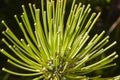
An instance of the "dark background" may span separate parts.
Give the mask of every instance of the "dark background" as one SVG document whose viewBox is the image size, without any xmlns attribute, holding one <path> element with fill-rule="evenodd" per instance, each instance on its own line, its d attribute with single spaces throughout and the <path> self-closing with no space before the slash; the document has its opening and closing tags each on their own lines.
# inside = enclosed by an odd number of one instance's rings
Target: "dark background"
<svg viewBox="0 0 120 80">
<path fill-rule="evenodd" d="M 101 12 L 102 14 L 95 25 L 91 34 L 92 35 L 96 34 L 94 33 L 99 33 L 103 30 L 107 31 L 106 32 L 106 35 L 108 35 L 112 38 L 110 38 L 110 43 L 114 42 L 112 41 L 116 41 L 119 43 L 116 46 L 111 49 L 111 51 L 114 50 L 116 50 L 119 56 L 120 54 L 120 0 L 76 0 L 76 4 L 77 3 L 81 2 L 86 5 L 89 4 L 91 4 L 92 12 Z M 19 30 L 16 25 L 16 23 L 13 16 L 15 15 L 13 14 L 21 15 L 22 13 L 21 5 L 24 4 L 26 7 L 28 4 L 29 3 L 33 3 L 37 5 L 39 8 L 40 4 L 40 0 L 0 0 L 0 21 L 3 20 L 7 21 L 6 22 L 10 27 L 13 31 L 14 32 L 15 32 L 18 37 L 22 36 L 19 31 Z M 23 77 L 14 76 L 9 74 L 2 71 L 1 72 L 2 67 L 7 66 L 14 68 L 14 67 L 7 64 L 7 59 L 4 55 L 0 54 L 0 80 L 30 80 L 30 79 Z M 105 71 L 98 71 L 93 73 L 92 75 L 97 74 L 95 75 L 102 74 L 104 78 L 105 77 L 111 77 L 115 76 L 120 75 L 120 58 L 119 58 L 114 61 L 115 63 L 116 61 L 117 65 L 116 67 L 112 67 L 104 70 Z M 4 36 L 1 34 L 3 30 L 5 30 L 4 26 L 0 23 L 0 48 L 4 48 L 7 49 L 7 48 L 1 41 L 1 40 Z M 70 9 L 69 4 L 71 4 L 73 0 L 68 0 L 67 5 L 66 11 L 67 13 Z M 114 25 L 116 26 L 113 26 Z"/>
</svg>

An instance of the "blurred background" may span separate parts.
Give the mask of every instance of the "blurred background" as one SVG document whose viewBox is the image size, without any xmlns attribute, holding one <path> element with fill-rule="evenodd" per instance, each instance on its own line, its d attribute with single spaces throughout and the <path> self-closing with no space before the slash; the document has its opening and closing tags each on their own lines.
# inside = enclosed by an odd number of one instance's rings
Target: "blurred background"
<svg viewBox="0 0 120 80">
<path fill-rule="evenodd" d="M 99 33 L 104 30 L 106 31 L 106 35 L 109 35 L 110 37 L 110 43 L 114 42 L 112 41 L 116 41 L 119 43 L 109 51 L 108 52 L 107 54 L 110 54 L 111 51 L 117 51 L 118 55 L 120 55 L 120 0 L 76 0 L 76 3 L 78 3 L 80 2 L 86 5 L 89 4 L 91 4 L 92 12 L 101 12 L 102 14 L 95 25 L 91 34 L 92 35 L 96 34 L 94 33 Z M 32 3 L 38 5 L 36 6 L 40 7 L 40 0 L 8 0 L 0 0 L 0 21 L 3 20 L 7 21 L 6 22 L 12 30 L 14 32 L 15 32 L 18 37 L 19 37 L 23 36 L 21 35 L 14 18 L 14 14 L 21 15 L 22 13 L 21 5 L 23 4 L 27 6 L 29 4 L 27 3 Z M 14 68 L 14 67 L 10 65 L 6 62 L 7 60 L 7 59 L 4 55 L 0 54 L 0 80 L 30 80 L 30 79 L 23 77 L 14 76 L 9 74 L 2 71 L 1 72 L 2 67 L 6 66 Z M 117 64 L 117 66 L 102 70 L 94 72 L 88 75 L 92 76 L 93 75 L 102 75 L 102 77 L 111 77 L 115 76 L 120 75 L 120 57 L 113 62 L 116 62 Z M 1 34 L 3 30 L 5 30 L 4 26 L 0 23 L 0 48 L 8 49 L 1 41 L 1 40 L 4 36 Z M 68 12 L 70 9 L 70 4 L 71 4 L 73 0 L 66 0 L 68 1 L 67 4 L 66 12 Z"/>
</svg>

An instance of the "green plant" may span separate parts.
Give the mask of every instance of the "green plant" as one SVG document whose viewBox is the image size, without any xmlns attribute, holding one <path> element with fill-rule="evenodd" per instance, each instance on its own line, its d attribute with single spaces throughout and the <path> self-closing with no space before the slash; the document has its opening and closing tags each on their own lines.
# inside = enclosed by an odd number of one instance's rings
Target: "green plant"
<svg viewBox="0 0 120 80">
<path fill-rule="evenodd" d="M 90 39 L 89 33 L 100 15 L 100 13 L 96 14 L 97 13 L 90 13 L 91 9 L 89 3 L 87 7 L 86 7 L 80 3 L 79 5 L 75 4 L 75 0 L 73 1 L 70 13 L 66 22 L 65 20 L 64 22 L 66 5 L 67 0 L 57 0 L 55 6 L 55 2 L 52 0 L 51 1 L 47 0 L 47 2 L 46 11 L 44 8 L 44 0 L 41 0 L 41 1 L 42 11 L 41 9 L 42 19 L 40 13 L 40 9 L 37 9 L 35 5 L 29 4 L 29 6 L 33 21 L 30 21 L 29 17 L 28 16 L 24 5 L 22 5 L 23 13 L 21 16 L 21 19 L 18 19 L 17 15 L 14 16 L 24 36 L 24 37 L 19 40 L 2 19 L 2 22 L 6 28 L 6 31 L 1 32 L 10 40 L 12 44 L 8 43 L 4 38 L 2 40 L 13 52 L 15 55 L 12 54 L 3 49 L 0 50 L 0 52 L 7 56 L 9 58 L 8 61 L 10 64 L 27 71 L 23 73 L 22 73 L 12 70 L 4 68 L 2 70 L 15 75 L 24 76 L 34 76 L 34 80 L 44 79 L 51 80 L 81 79 L 85 78 L 85 75 L 96 70 L 97 70 L 113 66 L 117 65 L 116 64 L 111 62 L 119 56 L 114 52 L 108 56 L 102 59 L 95 62 L 89 62 L 97 58 L 114 45 L 117 43 L 115 42 L 106 47 L 104 46 L 108 43 L 109 39 L 109 35 L 104 38 L 103 37 L 105 33 L 105 31 L 104 30 L 101 34 L 97 34 L 92 38 Z"/>
</svg>

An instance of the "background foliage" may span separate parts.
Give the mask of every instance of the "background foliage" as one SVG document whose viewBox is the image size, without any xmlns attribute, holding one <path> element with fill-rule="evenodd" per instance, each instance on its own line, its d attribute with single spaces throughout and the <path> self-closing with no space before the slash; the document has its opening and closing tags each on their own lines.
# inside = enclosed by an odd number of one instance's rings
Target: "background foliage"
<svg viewBox="0 0 120 80">
<path fill-rule="evenodd" d="M 82 2 L 83 4 L 87 4 L 90 3 L 92 7 L 91 7 L 93 10 L 93 12 L 100 12 L 98 11 L 102 12 L 102 14 L 98 21 L 94 27 L 93 31 L 92 31 L 91 35 L 96 33 L 100 33 L 102 30 L 106 30 L 107 34 L 111 36 L 110 41 L 116 40 L 119 43 L 114 47 L 112 48 L 116 49 L 117 52 L 120 56 L 120 19 L 119 21 L 120 15 L 120 0 L 77 0 L 77 2 L 75 3 Z M 16 0 L 18 1 L 14 0 L 0 0 L 0 21 L 4 19 L 7 23 L 8 25 L 12 25 L 11 30 L 12 28 L 12 31 L 16 32 L 16 34 L 20 37 L 22 36 L 19 31 L 16 27 L 17 24 L 14 23 L 15 21 L 13 17 L 14 14 L 20 15 L 22 11 L 21 10 L 21 4 L 27 5 L 29 3 L 33 3 L 37 4 L 38 8 L 40 5 L 40 1 L 36 0 Z M 102 74 L 104 78 L 105 77 L 110 77 L 118 75 L 120 75 L 120 58 L 116 60 L 116 61 L 118 65 L 118 66 L 106 69 L 105 69 L 106 71 L 105 72 L 101 71 L 95 72 L 93 74 L 89 74 L 91 75 L 95 74 L 93 75 Z M 20 78 L 17 76 L 13 76 L 5 73 L 1 71 L 0 72 L 0 79 L 1 79 L 5 78 L 4 79 L 8 77 L 12 80 L 12 78 L 16 80 L 25 80 L 25 78 L 24 77 Z M 6 59 L 7 59 L 4 55 L 0 54 L 0 68 L 2 68 L 4 66 L 8 66 L 13 67 L 7 64 L 6 63 Z M 4 36 L 2 35 L 1 34 L 1 33 L 4 29 L 3 25 L 0 22 L 0 39 Z M 3 47 L 5 48 L 4 44 L 0 41 L 0 48 Z M 67 5 L 71 4 L 72 0 L 68 0 L 68 1 Z M 69 10 L 69 8 L 68 6 L 66 10 L 70 11 Z M 113 24 L 116 24 L 116 26 L 113 26 Z M 111 48 L 110 53 L 112 50 Z"/>
</svg>

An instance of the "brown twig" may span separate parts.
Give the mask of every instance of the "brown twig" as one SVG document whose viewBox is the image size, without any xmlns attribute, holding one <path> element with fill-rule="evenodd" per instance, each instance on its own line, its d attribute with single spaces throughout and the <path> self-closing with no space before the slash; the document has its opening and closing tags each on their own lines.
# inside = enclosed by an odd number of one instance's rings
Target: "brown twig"
<svg viewBox="0 0 120 80">
<path fill-rule="evenodd" d="M 118 19 L 113 23 L 108 32 L 108 34 L 109 34 L 116 28 L 119 23 L 120 25 L 120 17 L 118 17 Z"/>
</svg>

